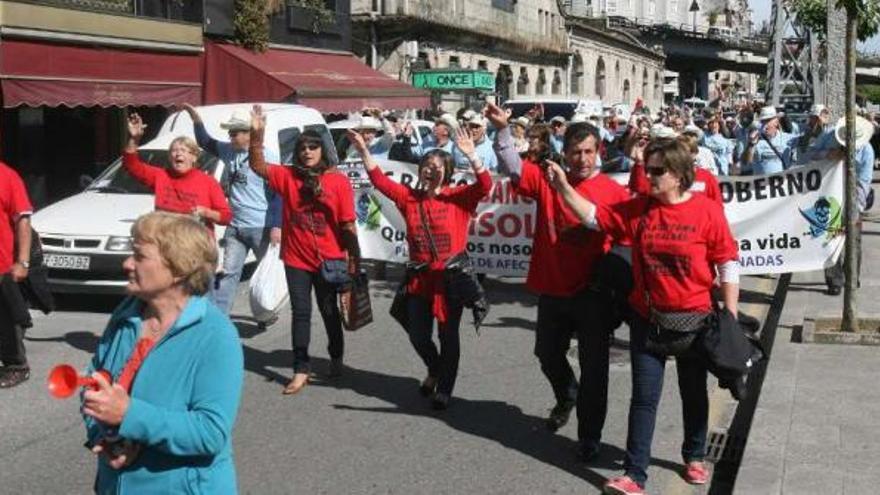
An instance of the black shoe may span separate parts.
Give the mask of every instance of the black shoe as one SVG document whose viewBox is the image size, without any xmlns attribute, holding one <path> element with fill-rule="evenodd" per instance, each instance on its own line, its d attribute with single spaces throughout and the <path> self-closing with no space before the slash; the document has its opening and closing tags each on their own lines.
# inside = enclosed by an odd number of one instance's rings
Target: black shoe
<svg viewBox="0 0 880 495">
<path fill-rule="evenodd" d="M 343 358 L 333 358 L 330 362 L 328 372 L 328 376 L 332 378 L 337 378 L 342 376 L 344 369 Z"/>
<path fill-rule="evenodd" d="M 427 397 L 431 397 L 435 392 L 436 386 L 437 388 L 438 379 L 434 377 L 429 375 L 420 385 L 419 392 L 422 396 Z"/>
<path fill-rule="evenodd" d="M 431 403 L 433 410 L 445 410 L 449 407 L 450 396 L 443 393 L 439 392 L 434 394 Z"/>
<path fill-rule="evenodd" d="M 836 296 L 840 295 L 842 291 L 842 287 L 838 286 L 828 286 L 826 293 L 831 296 Z"/>
<path fill-rule="evenodd" d="M 588 463 L 593 461 L 598 458 L 600 451 L 600 445 L 591 441 L 586 442 L 581 443 L 578 454 L 579 459 L 583 462 Z"/>
<path fill-rule="evenodd" d="M 562 402 L 557 403 L 551 411 L 549 416 L 545 421 L 547 428 L 552 431 L 556 431 L 562 427 L 568 422 L 570 414 L 576 403 L 574 400 L 567 400 Z"/>
<path fill-rule="evenodd" d="M 28 380 L 30 375 L 30 371 L 28 367 L 5 367 L 0 370 L 0 388 L 12 388 Z"/>
</svg>

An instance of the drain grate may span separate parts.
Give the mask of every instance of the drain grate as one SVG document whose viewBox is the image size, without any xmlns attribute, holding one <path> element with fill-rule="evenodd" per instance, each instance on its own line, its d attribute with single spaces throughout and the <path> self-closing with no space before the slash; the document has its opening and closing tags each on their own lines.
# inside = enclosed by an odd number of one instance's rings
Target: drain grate
<svg viewBox="0 0 880 495">
<path fill-rule="evenodd" d="M 746 442 L 744 437 L 730 434 L 726 431 L 713 431 L 709 433 L 707 441 L 707 451 L 706 460 L 713 463 L 719 463 L 724 462 L 738 465 L 742 458 Z"/>
</svg>

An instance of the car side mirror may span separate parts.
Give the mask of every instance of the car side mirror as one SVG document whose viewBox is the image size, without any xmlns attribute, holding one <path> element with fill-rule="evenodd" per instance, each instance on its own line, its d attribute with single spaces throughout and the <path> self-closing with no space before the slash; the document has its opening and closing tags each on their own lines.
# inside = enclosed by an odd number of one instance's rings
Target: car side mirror
<svg viewBox="0 0 880 495">
<path fill-rule="evenodd" d="M 86 189 L 87 188 L 92 184 L 94 180 L 91 176 L 84 174 L 79 176 L 79 184 L 82 189 Z"/>
</svg>

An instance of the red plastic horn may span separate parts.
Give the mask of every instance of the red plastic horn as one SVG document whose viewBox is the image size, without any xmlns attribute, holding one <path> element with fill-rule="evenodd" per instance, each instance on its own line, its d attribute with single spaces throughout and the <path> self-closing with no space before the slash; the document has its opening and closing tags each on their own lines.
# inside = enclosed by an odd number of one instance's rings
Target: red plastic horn
<svg viewBox="0 0 880 495">
<path fill-rule="evenodd" d="M 79 375 L 73 366 L 66 364 L 62 364 L 54 367 L 50 372 L 47 381 L 48 390 L 51 396 L 58 399 L 63 399 L 71 397 L 81 387 L 88 387 L 93 389 L 97 389 L 97 381 L 92 377 Z M 103 374 L 108 381 L 111 381 L 111 375 L 105 370 L 100 370 L 99 373 Z"/>
</svg>

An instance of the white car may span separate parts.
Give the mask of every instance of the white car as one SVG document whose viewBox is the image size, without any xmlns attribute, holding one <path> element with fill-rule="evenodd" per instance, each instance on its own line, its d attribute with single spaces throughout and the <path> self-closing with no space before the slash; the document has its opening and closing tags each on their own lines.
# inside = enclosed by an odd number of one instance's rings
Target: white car
<svg viewBox="0 0 880 495">
<path fill-rule="evenodd" d="M 135 180 L 125 170 L 119 158 L 80 193 L 52 204 L 36 212 L 31 219 L 34 227 L 40 236 L 52 292 L 85 293 L 122 293 L 127 282 L 121 265 L 131 252 L 130 228 L 138 217 L 154 209 L 154 196 L 147 188 Z M 304 106 L 287 104 L 263 104 L 267 119 L 265 145 L 277 152 L 283 164 L 291 162 L 295 140 L 303 130 L 314 129 L 322 135 L 327 146 L 332 149 L 332 138 L 319 111 Z M 186 112 L 178 112 L 167 118 L 156 138 L 138 148 L 143 161 L 159 166 L 168 166 L 168 147 L 174 138 L 183 135 L 193 137 L 192 121 Z M 216 139 L 225 141 L 227 133 L 218 125 L 229 118 L 236 108 L 250 104 L 208 106 L 197 108 L 209 134 Z M 199 160 L 199 166 L 219 181 L 224 179 L 225 163 L 204 151 Z M 218 240 L 222 238 L 223 228 L 216 231 Z"/>
</svg>

